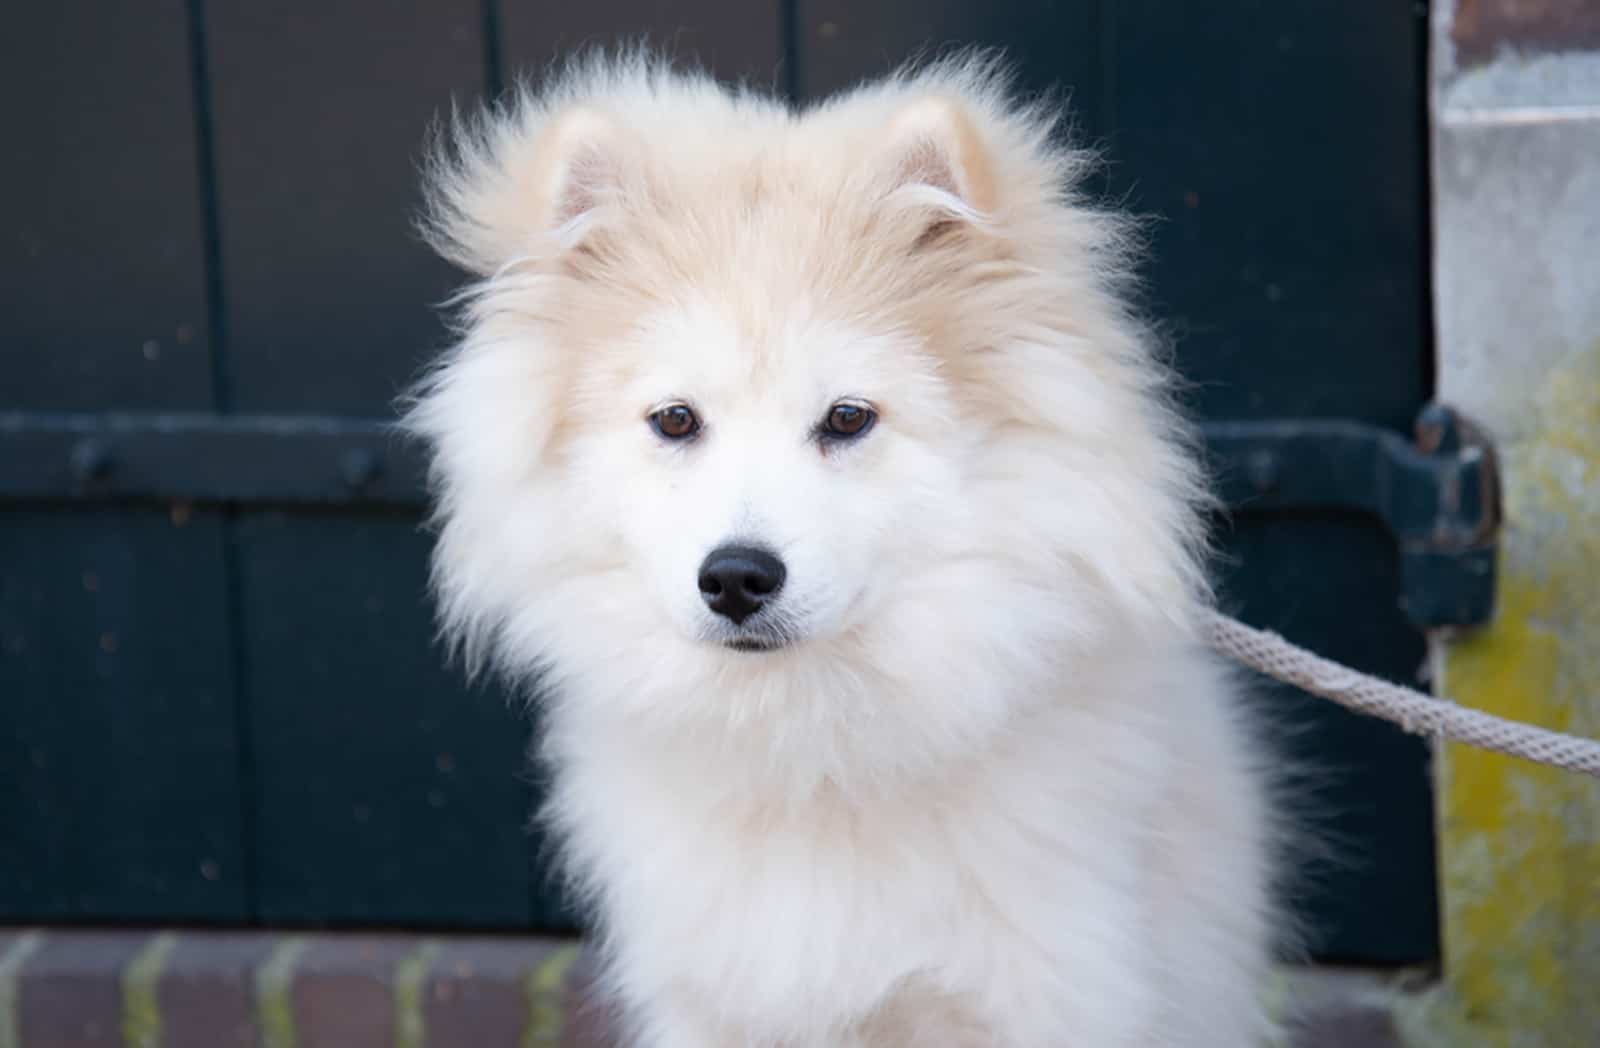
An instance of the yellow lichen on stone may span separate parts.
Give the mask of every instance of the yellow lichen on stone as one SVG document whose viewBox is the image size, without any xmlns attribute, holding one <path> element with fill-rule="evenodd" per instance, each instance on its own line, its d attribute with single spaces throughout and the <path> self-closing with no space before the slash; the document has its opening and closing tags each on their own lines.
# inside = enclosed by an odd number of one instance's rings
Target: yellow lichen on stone
<svg viewBox="0 0 1600 1048">
<path fill-rule="evenodd" d="M 558 947 L 529 972 L 527 983 L 529 1006 L 529 1022 L 522 1039 L 523 1048 L 559 1044 L 563 1035 L 566 1006 L 564 999 L 566 982 L 569 971 L 579 955 L 579 947 L 569 944 Z"/>
<path fill-rule="evenodd" d="M 1600 785 L 1594 779 L 1449 744 L 1440 755 L 1438 794 L 1441 909 L 1447 995 L 1485 1045 L 1517 1046 L 1600 1044 L 1600 819 Z M 1507 517 L 1494 623 L 1447 646 L 1443 656 L 1442 691 L 1452 700 L 1506 717 L 1594 737 L 1600 727 L 1600 350 L 1599 346 L 1545 382 L 1532 431 L 1501 448 Z"/>
</svg>

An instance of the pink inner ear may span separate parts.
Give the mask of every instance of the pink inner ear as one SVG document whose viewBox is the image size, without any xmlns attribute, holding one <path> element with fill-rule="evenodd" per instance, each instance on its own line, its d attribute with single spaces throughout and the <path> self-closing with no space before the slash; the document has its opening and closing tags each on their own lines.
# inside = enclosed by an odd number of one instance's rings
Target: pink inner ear
<svg viewBox="0 0 1600 1048">
<path fill-rule="evenodd" d="M 899 181 L 901 185 L 925 185 L 948 193 L 960 200 L 966 200 L 957 170 L 950 154 L 931 138 L 920 137 L 912 143 L 902 158 Z"/>
<path fill-rule="evenodd" d="M 908 103 L 891 123 L 889 130 L 897 188 L 926 189 L 931 196 L 944 197 L 943 203 L 952 210 L 965 214 L 991 212 L 995 202 L 993 176 L 985 145 L 972 120 L 959 102 L 932 96 Z"/>
<path fill-rule="evenodd" d="M 605 190 L 616 183 L 617 173 L 613 160 L 602 146 L 590 144 L 578 147 L 570 158 L 562 175 L 552 214 L 552 226 L 561 227 L 589 213 L 599 206 Z"/>
</svg>

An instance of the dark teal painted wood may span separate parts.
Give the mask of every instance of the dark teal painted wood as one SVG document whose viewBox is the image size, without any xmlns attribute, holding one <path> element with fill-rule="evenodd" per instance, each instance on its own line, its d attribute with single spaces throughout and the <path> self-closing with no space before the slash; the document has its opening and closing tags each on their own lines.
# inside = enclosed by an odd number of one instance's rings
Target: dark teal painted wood
<svg viewBox="0 0 1600 1048">
<path fill-rule="evenodd" d="M 424 582 L 428 544 L 415 515 L 286 514 L 241 512 L 235 530 L 242 700 L 249 712 L 257 919 L 270 923 L 382 923 L 522 927 L 549 906 L 530 865 L 538 842 L 527 830 L 531 801 L 524 758 L 528 725 L 501 695 L 469 691 L 435 646 Z M 217 139 L 218 207 L 226 296 L 226 396 L 234 410 L 392 416 L 391 401 L 446 336 L 432 308 L 459 279 L 423 247 L 411 228 L 419 201 L 418 157 L 429 120 L 482 96 L 486 74 L 482 8 L 476 0 L 405 6 L 303 2 L 272 5 L 216 0 L 207 5 L 207 42 Z"/>
<path fill-rule="evenodd" d="M 1427 300 L 1424 19 L 1417 5 L 1296 3 L 1170 4 L 1137 0 L 1108 5 L 1108 130 L 1115 189 L 1154 216 L 1149 306 L 1170 326 L 1194 407 L 1207 418 L 1345 417 L 1407 429 L 1432 388 Z M 1423 743 L 1279 687 L 1271 692 L 1283 719 L 1282 738 L 1324 772 L 1310 809 L 1324 814 L 1344 860 L 1306 884 L 1302 900 L 1320 957 L 1381 964 L 1422 961 L 1437 955 L 1430 790 Z M 1253 620 L 1370 672 L 1414 685 L 1425 654 L 1423 640 L 1398 610 L 1398 561 L 1374 523 L 1360 520 L 1246 515 L 1224 533 L 1224 596 Z"/>
<path fill-rule="evenodd" d="M 1431 352 L 1426 291 L 1426 120 L 1422 42 L 1427 26 L 1419 5 L 1246 1 L 1220 5 L 1133 0 L 1108 5 L 1109 131 L 1117 187 L 1135 208 L 1155 216 L 1150 270 L 1152 307 L 1173 329 L 1184 374 L 1194 382 L 1193 400 L 1207 418 L 1348 417 L 1407 430 L 1431 388 Z"/>
<path fill-rule="evenodd" d="M 272 924 L 337 922 L 516 927 L 551 916 L 530 876 L 529 791 L 525 764 L 528 721 L 498 692 L 467 689 L 435 643 L 425 581 L 426 539 L 408 514 L 299 512 L 252 514 L 240 522 L 237 535 L 246 643 L 242 657 L 255 759 L 256 848 L 261 920 Z"/>
<path fill-rule="evenodd" d="M 215 137 L 227 345 L 224 373 L 231 410 L 390 415 L 394 398 L 445 339 L 433 309 L 454 285 L 455 275 L 428 251 L 412 229 L 421 196 L 417 165 L 428 122 L 449 110 L 452 99 L 471 105 L 483 94 L 484 53 L 479 0 L 410 4 L 295 2 L 263 4 L 239 0 L 209 0 L 205 11 Z"/>
<path fill-rule="evenodd" d="M 112 408 L 178 409 L 210 406 L 211 386 L 202 227 L 187 23 L 183 0 L 156 0 L 136 6 L 65 0 L 61 3 L 13 5 L 0 38 L 0 105 L 6 161 L 0 175 L 0 364 L 0 407 L 75 410 Z"/>
<path fill-rule="evenodd" d="M 980 44 L 1006 48 L 1025 90 L 1064 86 L 1076 110 L 1072 122 L 1080 142 L 1103 147 L 1109 164 L 1101 188 L 1152 219 L 1147 309 L 1170 330 L 1192 406 L 1205 418 L 1342 417 L 1407 428 L 1431 389 L 1426 293 L 1423 14 L 1418 5 L 1241 2 L 1228 4 L 1010 0 L 981 4 L 955 0 L 910 6 L 831 0 L 797 0 L 798 80 L 812 96 L 881 72 L 927 45 Z M 1423 745 L 1284 689 L 1269 690 L 1285 744 L 1326 770 L 1316 800 L 1341 838 L 1346 864 L 1321 870 L 1298 900 L 1313 927 L 1316 951 L 1324 958 L 1385 963 L 1421 961 L 1437 955 L 1430 804 Z M 1364 669 L 1414 684 L 1424 644 L 1398 611 L 1398 561 L 1376 524 L 1363 519 L 1247 514 L 1221 529 L 1224 599 L 1252 618 Z"/>
<path fill-rule="evenodd" d="M 541 71 L 578 49 L 644 40 L 684 62 L 699 64 L 727 80 L 743 80 L 762 87 L 783 87 L 787 73 L 784 67 L 784 4 L 776 0 L 673 0 L 591 0 L 585 3 L 535 3 L 522 0 L 500 0 L 495 5 L 498 13 L 499 65 L 507 81 L 520 75 L 536 79 Z"/>
<path fill-rule="evenodd" d="M 1106 22 L 1099 0 L 1011 0 L 981 4 L 968 0 L 932 0 L 919 4 L 857 3 L 852 0 L 797 0 L 795 24 L 799 92 L 803 98 L 819 98 L 884 72 L 913 57 L 931 56 L 972 45 L 1002 49 L 1013 65 L 1022 91 L 1055 93 L 1069 101 L 1075 128 L 1086 141 L 1097 141 L 1105 131 L 1104 106 L 1107 85 L 1102 60 Z"/>
<path fill-rule="evenodd" d="M 221 523 L 215 513 L 159 506 L 138 509 L 36 504 L 0 507 L 0 920 L 241 920 L 248 916 L 248 878 L 242 829 Z M 112 6 L 74 1 L 16 7 L 0 37 L 0 110 L 7 146 L 0 187 L 0 408 L 207 410 L 213 405 L 202 213 L 188 20 L 182 0 Z"/>
<path fill-rule="evenodd" d="M 1431 361 L 1426 292 L 1423 19 L 1415 5 L 1272 4 L 1175 5 L 1140 0 L 1108 6 L 1110 149 L 1117 162 L 1113 183 L 1134 206 L 1154 214 L 1150 307 L 1170 326 L 1195 407 L 1208 418 L 1291 416 L 1359 418 L 1405 430 L 1431 389 Z M 1284 740 L 1319 770 L 1320 785 L 1310 806 L 1339 837 L 1343 864 L 1326 868 L 1303 888 L 1302 907 L 1313 918 L 1314 948 L 1328 959 L 1388 963 L 1421 961 L 1437 955 L 1430 796 L 1424 744 L 1282 688 L 1273 688 Z M 1372 522 L 1272 515 L 1242 517 L 1224 536 L 1224 594 L 1251 619 L 1365 670 L 1415 685 L 1425 646 L 1397 608 L 1398 561 Z"/>
<path fill-rule="evenodd" d="M 0 510 L 0 898 L 0 921 L 238 921 L 248 917 L 248 876 L 240 819 L 240 799 L 227 622 L 221 613 L 222 533 L 215 513 L 159 509 L 67 512 L 45 505 Z"/>
<path fill-rule="evenodd" d="M 1410 964 L 1437 954 L 1431 796 L 1426 743 L 1371 718 L 1359 716 L 1290 688 L 1253 679 L 1268 732 L 1287 758 L 1282 768 L 1294 812 L 1330 852 L 1311 861 L 1292 893 L 1298 910 L 1308 918 L 1309 948 L 1323 960 L 1366 964 Z M 1250 622 L 1269 625 L 1292 640 L 1339 661 L 1411 686 L 1420 686 L 1425 646 L 1395 606 L 1399 577 L 1397 553 L 1391 540 L 1366 519 L 1346 514 L 1245 514 L 1218 529 L 1223 542 L 1218 564 L 1224 609 Z"/>
</svg>

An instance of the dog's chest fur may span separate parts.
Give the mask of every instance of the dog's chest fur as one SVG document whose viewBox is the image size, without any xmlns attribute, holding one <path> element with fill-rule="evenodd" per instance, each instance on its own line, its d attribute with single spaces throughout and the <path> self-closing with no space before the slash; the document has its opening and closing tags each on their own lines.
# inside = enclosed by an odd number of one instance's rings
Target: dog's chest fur
<svg viewBox="0 0 1600 1048">
<path fill-rule="evenodd" d="M 734 767 L 720 780 L 710 756 L 607 745 L 573 754 L 555 802 L 579 872 L 596 887 L 603 915 L 618 945 L 615 976 L 629 985 L 670 988 L 744 1029 L 759 1044 L 764 1031 L 809 1032 L 817 1044 L 839 1044 L 849 1030 L 878 1044 L 880 1031 L 931 1016 L 986 1032 L 1007 995 L 1069 979 L 1112 1000 L 1127 986 L 1097 988 L 1095 975 L 1128 943 L 1139 942 L 1151 888 L 1143 859 L 1152 828 L 1144 819 L 1159 785 L 1139 774 L 1159 742 L 1147 738 L 1130 754 L 1133 724 L 1063 707 L 981 757 L 916 790 L 865 800 L 823 786 L 801 800 L 763 794 L 759 780 L 740 784 Z"/>
</svg>

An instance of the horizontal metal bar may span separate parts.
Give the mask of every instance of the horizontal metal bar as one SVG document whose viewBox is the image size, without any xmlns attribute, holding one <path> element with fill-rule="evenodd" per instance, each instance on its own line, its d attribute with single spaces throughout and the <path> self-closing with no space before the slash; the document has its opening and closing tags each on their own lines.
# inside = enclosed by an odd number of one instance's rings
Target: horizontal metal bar
<svg viewBox="0 0 1600 1048">
<path fill-rule="evenodd" d="M 0 499 L 126 499 L 335 504 L 421 504 L 425 466 L 419 449 L 385 421 L 318 416 L 0 412 Z"/>
<path fill-rule="evenodd" d="M 1493 458 L 1485 445 L 1460 444 L 1456 418 L 1440 407 L 1426 410 L 1419 427 L 1434 425 L 1448 430 L 1447 447 L 1428 450 L 1392 431 L 1377 426 L 1338 420 L 1296 420 L 1210 423 L 1202 428 L 1223 501 L 1235 509 L 1347 510 L 1366 513 L 1381 519 L 1403 548 L 1453 549 L 1473 546 L 1493 537 L 1498 521 Z"/>
<path fill-rule="evenodd" d="M 424 499 L 422 450 L 383 420 L 325 416 L 0 412 L 0 499 L 139 499 L 229 502 L 418 504 Z M 1301 419 L 1208 423 L 1201 430 L 1225 503 L 1237 509 L 1331 509 L 1370 513 L 1386 521 L 1398 538 L 1433 542 L 1470 538 L 1482 522 L 1482 506 L 1441 504 L 1452 475 L 1476 449 L 1454 456 L 1425 453 L 1391 430 L 1350 421 Z"/>
<path fill-rule="evenodd" d="M 1204 433 L 1225 501 L 1233 508 L 1336 509 L 1365 512 L 1383 523 L 1398 546 L 1401 577 L 1399 606 L 1420 629 L 1486 623 L 1493 612 L 1497 543 L 1500 520 L 1499 484 L 1494 448 L 1475 428 L 1442 405 L 1427 405 L 1417 420 L 1415 443 L 1389 430 L 1350 422 L 1304 420 L 1210 424 Z"/>
<path fill-rule="evenodd" d="M 423 450 L 383 420 L 315 416 L 0 412 L 0 500 L 138 500 L 420 508 L 425 496 Z M 1400 551 L 1402 579 L 1401 607 L 1419 627 L 1485 622 L 1492 610 L 1498 495 L 1492 448 L 1446 408 L 1430 405 L 1419 418 L 1417 443 L 1382 427 L 1341 420 L 1280 420 L 1209 423 L 1201 430 L 1223 501 L 1234 510 L 1350 511 L 1368 514 L 1388 528 Z"/>
</svg>

